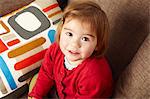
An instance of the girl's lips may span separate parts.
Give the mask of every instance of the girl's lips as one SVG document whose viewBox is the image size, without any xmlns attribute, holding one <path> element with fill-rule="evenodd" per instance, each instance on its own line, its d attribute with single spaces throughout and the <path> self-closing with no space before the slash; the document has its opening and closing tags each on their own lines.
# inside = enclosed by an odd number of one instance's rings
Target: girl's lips
<svg viewBox="0 0 150 99">
<path fill-rule="evenodd" d="M 72 54 L 78 54 L 80 53 L 69 50 L 68 52 Z"/>
</svg>

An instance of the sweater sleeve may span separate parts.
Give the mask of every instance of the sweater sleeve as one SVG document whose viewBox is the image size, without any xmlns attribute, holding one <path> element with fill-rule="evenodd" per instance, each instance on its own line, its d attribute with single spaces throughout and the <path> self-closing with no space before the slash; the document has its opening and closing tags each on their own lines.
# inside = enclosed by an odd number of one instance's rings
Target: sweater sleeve
<svg viewBox="0 0 150 99">
<path fill-rule="evenodd" d="M 50 46 L 50 47 L 46 52 L 44 59 L 42 63 L 42 65 L 38 74 L 38 79 L 37 77 L 36 83 L 31 92 L 30 94 L 29 92 L 29 96 L 31 97 L 34 97 L 38 99 L 42 99 L 42 97 L 43 97 L 48 93 L 50 89 L 54 84 L 53 69 L 53 65 L 52 52 L 54 48 L 54 46 Z"/>
<path fill-rule="evenodd" d="M 87 99 L 92 98 L 109 98 L 111 96 L 112 90 L 112 75 L 107 63 L 105 63 L 107 62 L 103 59 L 99 61 L 95 61 L 95 60 L 87 64 L 85 70 L 82 74 L 79 82 L 77 87 L 78 91 L 76 95 L 76 98 L 89 98 Z"/>
</svg>

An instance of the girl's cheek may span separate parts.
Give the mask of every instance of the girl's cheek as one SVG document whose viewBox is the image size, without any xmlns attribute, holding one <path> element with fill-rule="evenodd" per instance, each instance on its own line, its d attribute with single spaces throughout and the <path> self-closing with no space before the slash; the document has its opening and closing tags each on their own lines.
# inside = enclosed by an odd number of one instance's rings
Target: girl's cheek
<svg viewBox="0 0 150 99">
<path fill-rule="evenodd" d="M 67 38 L 63 36 L 62 39 L 62 41 L 66 41 L 67 39 Z"/>
<path fill-rule="evenodd" d="M 68 38 L 67 38 L 63 36 L 62 35 L 60 42 L 64 43 L 63 44 L 69 41 Z"/>
</svg>

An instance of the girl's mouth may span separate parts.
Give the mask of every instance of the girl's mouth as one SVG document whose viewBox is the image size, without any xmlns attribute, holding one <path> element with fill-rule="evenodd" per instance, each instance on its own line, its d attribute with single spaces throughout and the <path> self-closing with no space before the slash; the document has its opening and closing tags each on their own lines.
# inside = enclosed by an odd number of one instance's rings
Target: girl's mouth
<svg viewBox="0 0 150 99">
<path fill-rule="evenodd" d="M 77 52 L 69 50 L 68 52 L 75 55 L 80 54 Z"/>
</svg>

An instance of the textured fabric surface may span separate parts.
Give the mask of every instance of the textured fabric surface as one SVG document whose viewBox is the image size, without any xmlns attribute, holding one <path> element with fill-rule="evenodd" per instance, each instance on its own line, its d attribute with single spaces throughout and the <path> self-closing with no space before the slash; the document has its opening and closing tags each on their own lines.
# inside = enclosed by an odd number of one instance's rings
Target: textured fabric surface
<svg viewBox="0 0 150 99">
<path fill-rule="evenodd" d="M 150 97 L 150 35 L 149 35 L 142 45 L 132 61 L 126 69 L 122 74 L 118 81 L 117 88 L 116 87 L 115 97 L 118 98 L 120 97 L 121 98 L 136 99 L 149 99 Z"/>
<path fill-rule="evenodd" d="M 149 32 L 149 13 L 148 15 L 149 7 L 148 0 L 105 0 L 99 0 L 102 7 L 104 9 L 108 16 L 110 22 L 110 26 L 111 28 L 109 48 L 107 52 L 107 57 L 112 68 L 114 79 L 117 80 L 120 74 L 128 65 L 131 61 L 134 56 L 138 50 L 140 46 L 144 40 L 147 36 Z"/>
<path fill-rule="evenodd" d="M 35 0 L 0 0 L 0 16 L 6 15 L 7 14 L 20 8 L 27 5 Z"/>
</svg>

